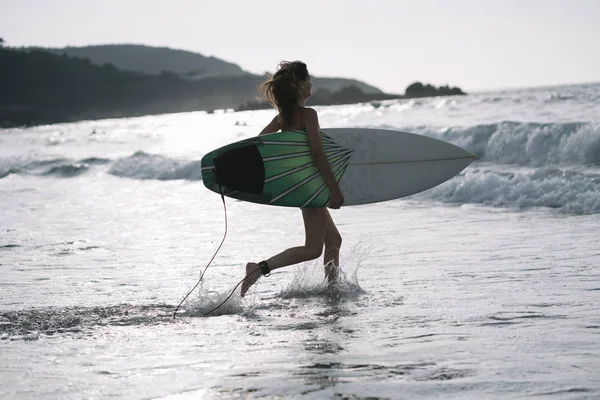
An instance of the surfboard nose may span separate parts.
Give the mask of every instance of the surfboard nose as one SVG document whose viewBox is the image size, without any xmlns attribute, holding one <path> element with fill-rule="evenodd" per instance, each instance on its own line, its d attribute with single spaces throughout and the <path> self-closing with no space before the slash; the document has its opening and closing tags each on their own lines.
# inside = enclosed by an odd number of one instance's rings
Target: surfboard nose
<svg viewBox="0 0 600 400">
<path fill-rule="evenodd" d="M 228 189 L 242 192 L 253 193 L 262 193 L 265 181 L 265 170 L 263 161 L 259 150 L 257 146 L 252 144 L 229 150 L 221 154 L 214 159 L 214 164 L 216 180 L 216 184 Z"/>
</svg>

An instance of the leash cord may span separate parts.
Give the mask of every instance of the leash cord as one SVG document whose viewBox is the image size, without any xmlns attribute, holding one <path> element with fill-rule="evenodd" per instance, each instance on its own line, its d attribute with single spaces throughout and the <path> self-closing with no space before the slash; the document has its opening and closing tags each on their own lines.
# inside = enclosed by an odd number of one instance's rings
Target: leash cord
<svg viewBox="0 0 600 400">
<path fill-rule="evenodd" d="M 224 301 L 222 301 L 219 305 L 203 315 L 203 316 L 207 316 L 218 309 L 226 303 L 231 297 L 235 292 L 238 287 L 244 282 L 244 280 L 262 268 L 259 267 L 255 269 L 245 277 L 235 286 L 231 292 Z"/>
<path fill-rule="evenodd" d="M 219 188 L 223 204 L 224 209 L 225 223 L 225 230 L 223 238 L 220 244 L 212 257 L 202 272 L 198 281 L 195 286 L 191 289 L 179 304 L 176 308 L 173 314 L 173 318 L 177 317 L 176 316 L 177 312 L 183 303 L 189 296 L 200 284 L 206 271 L 212 262 L 215 258 L 222 246 L 226 238 L 227 234 L 228 225 L 227 224 L 227 210 L 222 188 L 220 185 Z"/>
</svg>

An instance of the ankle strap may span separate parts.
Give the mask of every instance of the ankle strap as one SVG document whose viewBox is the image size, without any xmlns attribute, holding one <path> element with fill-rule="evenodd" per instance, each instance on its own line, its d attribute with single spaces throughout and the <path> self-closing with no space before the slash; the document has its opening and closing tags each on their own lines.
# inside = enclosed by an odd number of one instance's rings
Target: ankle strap
<svg viewBox="0 0 600 400">
<path fill-rule="evenodd" d="M 266 261 L 262 261 L 257 264 L 260 266 L 263 275 L 267 277 L 268 276 L 269 276 L 271 271 Z"/>
</svg>

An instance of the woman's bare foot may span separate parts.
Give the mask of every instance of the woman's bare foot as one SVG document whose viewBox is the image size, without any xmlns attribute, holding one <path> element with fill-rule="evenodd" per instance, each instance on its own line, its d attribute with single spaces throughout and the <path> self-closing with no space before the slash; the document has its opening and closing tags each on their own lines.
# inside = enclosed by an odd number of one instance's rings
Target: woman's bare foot
<svg viewBox="0 0 600 400">
<path fill-rule="evenodd" d="M 241 297 L 244 297 L 249 288 L 255 283 L 257 282 L 261 275 L 261 269 L 257 263 L 247 263 L 246 268 L 246 277 L 243 282 L 241 288 Z"/>
</svg>

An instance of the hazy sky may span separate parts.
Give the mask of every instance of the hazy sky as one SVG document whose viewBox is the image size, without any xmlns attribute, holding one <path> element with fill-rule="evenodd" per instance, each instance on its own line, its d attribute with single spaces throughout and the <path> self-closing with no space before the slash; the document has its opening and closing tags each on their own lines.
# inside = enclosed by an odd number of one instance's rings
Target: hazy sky
<svg viewBox="0 0 600 400">
<path fill-rule="evenodd" d="M 258 73 L 273 71 L 280 60 L 304 60 L 313 75 L 357 78 L 389 92 L 403 93 L 408 83 L 419 80 L 437 85 L 448 84 L 471 90 L 600 81 L 600 0 L 306 0 L 302 1 L 238 0 L 0 0 L 0 36 L 11 46 L 46 46 L 57 47 L 112 43 L 135 43 L 189 50 L 235 62 L 247 71 Z"/>
</svg>

